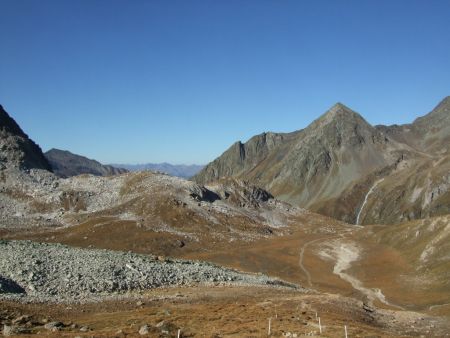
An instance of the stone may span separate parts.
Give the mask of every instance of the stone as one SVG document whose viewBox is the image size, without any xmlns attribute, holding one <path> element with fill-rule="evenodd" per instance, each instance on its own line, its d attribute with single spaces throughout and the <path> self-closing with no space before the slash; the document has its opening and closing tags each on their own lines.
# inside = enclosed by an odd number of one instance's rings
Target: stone
<svg viewBox="0 0 450 338">
<path fill-rule="evenodd" d="M 60 328 L 64 326 L 65 325 L 61 322 L 53 321 L 55 322 L 50 322 L 44 325 L 44 328 L 48 330 L 54 331 L 58 331 Z"/>
<path fill-rule="evenodd" d="M 139 334 L 142 335 L 148 335 L 149 333 L 149 327 L 146 323 L 146 325 L 141 326 L 139 330 Z"/>
<path fill-rule="evenodd" d="M 15 329 L 14 326 L 4 325 L 3 328 L 3 336 L 10 336 L 14 334 L 15 333 Z"/>
<path fill-rule="evenodd" d="M 31 316 L 27 315 L 23 315 L 21 316 L 20 316 L 16 318 L 12 321 L 12 324 L 23 324 L 30 320 Z"/>
</svg>

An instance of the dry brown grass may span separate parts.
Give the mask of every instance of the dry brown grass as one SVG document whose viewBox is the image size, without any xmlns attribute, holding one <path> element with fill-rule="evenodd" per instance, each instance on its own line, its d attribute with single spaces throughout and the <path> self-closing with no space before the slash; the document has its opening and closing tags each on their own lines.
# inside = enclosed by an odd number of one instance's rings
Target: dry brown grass
<svg viewBox="0 0 450 338">
<path fill-rule="evenodd" d="M 88 326 L 91 330 L 88 335 L 98 337 L 107 337 L 116 336 L 116 331 L 121 330 L 126 336 L 137 337 L 139 328 L 147 323 L 150 327 L 150 337 L 176 337 L 177 331 L 181 328 L 182 337 L 260 337 L 267 336 L 268 328 L 268 319 L 271 318 L 272 337 L 281 337 L 288 332 L 295 333 L 300 337 L 313 332 L 315 337 L 343 337 L 344 325 L 348 325 L 349 337 L 407 337 L 411 335 L 426 334 L 426 321 L 419 323 L 413 331 L 409 326 L 411 320 L 418 319 L 413 314 L 403 317 L 381 312 L 376 314 L 365 311 L 359 302 L 344 298 L 330 295 L 304 294 L 282 289 L 246 287 L 195 287 L 177 289 L 173 288 L 154 290 L 139 298 L 144 305 L 136 305 L 137 299 L 72 306 L 64 305 L 26 305 L 4 302 L 0 303 L 0 308 L 17 316 L 25 312 L 40 320 L 44 317 L 66 323 L 76 323 L 81 326 Z M 55 337 L 63 335 L 73 337 L 81 334 L 76 330 L 66 329 L 62 332 L 44 334 Z M 320 315 L 324 333 L 320 336 L 316 314 Z M 445 327 L 435 327 L 435 332 L 445 332 Z M 161 335 L 161 329 L 169 330 L 169 335 Z M 163 322 L 162 327 L 156 329 L 156 324 Z"/>
</svg>

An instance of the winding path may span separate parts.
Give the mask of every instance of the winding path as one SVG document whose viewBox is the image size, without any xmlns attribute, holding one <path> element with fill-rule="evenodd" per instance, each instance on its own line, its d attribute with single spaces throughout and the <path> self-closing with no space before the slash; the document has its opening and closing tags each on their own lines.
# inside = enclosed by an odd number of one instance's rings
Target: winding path
<svg viewBox="0 0 450 338">
<path fill-rule="evenodd" d="M 300 251 L 299 262 L 300 269 L 303 271 L 307 278 L 307 282 L 309 287 L 312 287 L 311 276 L 308 270 L 307 270 L 303 264 L 304 253 L 306 248 L 311 244 L 312 244 L 315 242 L 317 242 L 325 239 L 327 238 L 320 238 L 308 242 L 303 245 Z"/>
</svg>

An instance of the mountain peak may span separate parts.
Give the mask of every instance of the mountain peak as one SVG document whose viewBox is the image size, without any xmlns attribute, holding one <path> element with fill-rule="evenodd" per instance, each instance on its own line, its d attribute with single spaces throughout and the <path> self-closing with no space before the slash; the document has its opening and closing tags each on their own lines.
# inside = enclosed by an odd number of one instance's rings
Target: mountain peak
<svg viewBox="0 0 450 338">
<path fill-rule="evenodd" d="M 339 109 L 352 110 L 344 104 L 340 102 L 338 102 L 334 104 L 330 109 L 330 110 L 333 109 Z"/>
<path fill-rule="evenodd" d="M 345 105 L 339 102 L 337 102 L 320 117 L 315 121 L 314 125 L 315 127 L 320 126 L 324 126 L 333 123 L 345 124 L 347 123 L 356 124 L 354 123 L 368 125 L 368 124 L 362 116 Z"/>
<path fill-rule="evenodd" d="M 324 114 L 327 115 L 335 115 L 339 114 L 343 115 L 347 114 L 352 115 L 359 115 L 351 109 L 342 103 L 341 102 L 337 102 Z"/>
</svg>

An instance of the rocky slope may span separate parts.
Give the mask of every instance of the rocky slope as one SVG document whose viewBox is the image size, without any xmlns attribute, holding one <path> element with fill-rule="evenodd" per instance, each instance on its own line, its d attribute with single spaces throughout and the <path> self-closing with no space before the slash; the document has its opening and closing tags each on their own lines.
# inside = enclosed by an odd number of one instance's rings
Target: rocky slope
<svg viewBox="0 0 450 338">
<path fill-rule="evenodd" d="M 0 168 L 11 167 L 15 167 L 23 169 L 29 169 L 34 168 L 47 170 L 51 171 L 51 167 L 47 160 L 43 154 L 41 148 L 28 137 L 17 124 L 0 105 Z"/>
<path fill-rule="evenodd" d="M 214 181 L 226 175 L 246 180 L 264 188 L 278 198 L 311 210 L 349 222 L 355 223 L 361 219 L 361 223 L 393 223 L 429 215 L 448 213 L 449 203 L 443 203 L 447 198 L 448 190 L 447 159 L 441 158 L 448 153 L 450 132 L 449 113 L 450 100 L 446 98 L 428 115 L 418 119 L 412 125 L 387 127 L 381 126 L 373 127 L 358 114 L 340 103 L 337 104 L 305 129 L 289 134 L 280 134 L 268 133 L 256 136 L 244 144 L 237 142 L 218 158 L 206 166 L 193 180 L 203 184 Z M 421 187 L 411 179 L 406 183 L 411 174 L 418 176 L 416 182 L 428 181 L 427 187 Z M 419 190 L 433 192 L 433 199 L 429 195 L 416 198 Z M 374 210 L 367 205 L 373 203 L 373 198 L 377 198 L 378 207 Z M 372 189 L 380 179 L 384 180 L 372 195 Z M 437 195 L 441 196 L 439 202 L 435 202 Z M 429 169 L 425 171 L 416 169 L 425 167 Z M 390 188 L 382 193 L 380 188 Z M 398 187 L 401 181 L 405 183 L 402 187 Z M 400 206 L 397 210 L 393 210 L 393 206 Z"/>
<path fill-rule="evenodd" d="M 274 199 L 265 191 L 247 183 L 233 180 L 207 187 L 172 176 L 150 172 L 129 173 L 106 177 L 83 175 L 62 179 L 46 171 L 32 169 L 29 173 L 13 169 L 2 172 L 5 181 L 0 182 L 0 233 L 26 234 L 30 231 L 35 232 L 38 240 L 50 239 L 78 246 L 93 245 L 97 247 L 116 249 L 131 248 L 141 252 L 151 247 L 155 253 L 167 254 L 177 250 L 195 250 L 215 246 L 237 240 L 252 241 L 263 237 L 284 234 L 304 211 Z"/>
<path fill-rule="evenodd" d="M 108 176 L 121 174 L 127 172 L 127 170 L 122 168 L 118 168 L 108 165 L 104 165 L 94 160 L 78 155 L 71 153 L 72 152 L 56 149 L 51 149 L 44 154 L 51 166 L 54 173 L 60 177 L 69 177 L 84 174 L 90 174 L 98 176 Z"/>
<path fill-rule="evenodd" d="M 152 256 L 102 250 L 73 248 L 56 244 L 45 244 L 26 241 L 0 241 L 0 298 L 22 298 L 28 301 L 92 301 L 100 297 L 119 295 L 128 292 L 146 290 L 158 287 L 169 286 L 187 286 L 202 283 L 216 283 L 262 285 L 274 285 L 295 287 L 294 285 L 275 280 L 262 275 L 252 275 L 240 273 L 236 271 L 219 267 L 208 263 L 183 260 L 171 260 Z"/>
</svg>

